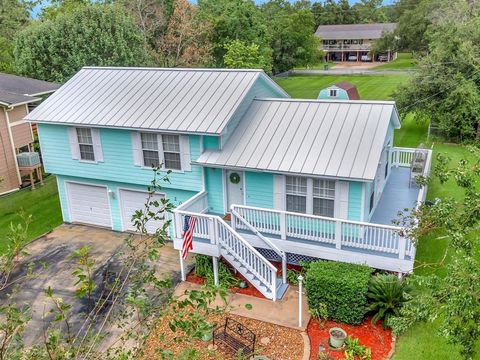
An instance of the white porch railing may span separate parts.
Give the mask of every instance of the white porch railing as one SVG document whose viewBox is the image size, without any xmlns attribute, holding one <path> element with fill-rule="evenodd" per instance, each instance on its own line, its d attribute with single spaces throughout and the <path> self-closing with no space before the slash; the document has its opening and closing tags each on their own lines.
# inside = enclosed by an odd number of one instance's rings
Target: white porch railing
<svg viewBox="0 0 480 360">
<path fill-rule="evenodd" d="M 284 211 L 234 205 L 233 209 L 262 233 L 277 236 L 281 239 L 300 240 L 307 240 L 321 244 L 334 245 L 336 249 L 353 248 L 388 254 L 396 254 L 400 260 L 407 256 L 411 256 L 413 245 L 410 240 L 401 235 L 403 230 L 399 227 L 361 222 L 303 214 Z M 234 225 L 240 229 L 249 230 L 243 223 L 238 222 Z"/>
<path fill-rule="evenodd" d="M 411 164 L 415 153 L 415 149 L 413 148 L 393 147 L 392 150 L 392 164 L 393 166 L 406 167 L 410 167 Z"/>
<path fill-rule="evenodd" d="M 272 299 L 276 301 L 277 285 L 277 269 L 243 238 L 229 225 L 220 217 L 215 215 L 205 214 L 208 208 L 207 192 L 202 191 L 174 210 L 175 224 L 175 232 L 177 238 L 182 238 L 183 234 L 183 227 L 185 216 L 195 216 L 197 220 L 193 235 L 195 238 L 208 239 L 210 244 L 217 245 L 224 256 L 232 256 L 236 262 L 240 263 L 258 282 L 266 288 L 271 291 Z M 238 271 L 244 275 L 245 270 L 237 268 Z M 258 288 L 263 293 L 264 289 Z"/>
</svg>

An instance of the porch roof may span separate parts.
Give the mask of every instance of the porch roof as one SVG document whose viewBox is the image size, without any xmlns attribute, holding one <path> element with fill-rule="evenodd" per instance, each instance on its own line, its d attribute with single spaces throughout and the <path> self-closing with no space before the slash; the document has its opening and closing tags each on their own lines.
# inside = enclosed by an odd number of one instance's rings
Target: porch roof
<svg viewBox="0 0 480 360">
<path fill-rule="evenodd" d="M 346 178 L 367 181 L 374 180 L 390 122 L 393 121 L 395 128 L 400 126 L 394 102 L 388 101 L 353 101 L 319 100 L 267 99 L 255 99 L 235 131 L 223 149 L 219 151 L 211 150 L 205 151 L 195 162 L 205 166 L 249 169 L 282 173 L 288 173 L 323 177 Z"/>
</svg>

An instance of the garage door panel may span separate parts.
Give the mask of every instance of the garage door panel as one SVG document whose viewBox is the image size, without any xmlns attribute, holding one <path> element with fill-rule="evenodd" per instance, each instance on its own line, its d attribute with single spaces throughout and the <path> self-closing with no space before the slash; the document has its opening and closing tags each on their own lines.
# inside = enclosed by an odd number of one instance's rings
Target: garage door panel
<svg viewBox="0 0 480 360">
<path fill-rule="evenodd" d="M 121 206 L 121 210 L 123 226 L 124 230 L 137 231 L 132 221 L 132 217 L 137 210 L 144 210 L 148 197 L 148 193 L 144 192 L 129 190 L 120 190 Z M 149 220 L 147 224 L 146 228 L 149 233 L 154 233 L 159 227 L 163 226 L 164 220 Z M 159 201 L 165 196 L 161 194 L 154 194 L 151 200 L 155 200 Z"/>
<path fill-rule="evenodd" d="M 91 185 L 72 183 L 67 183 L 67 188 L 70 212 L 71 221 L 103 226 L 112 227 L 110 208 L 108 193 L 106 187 Z"/>
</svg>

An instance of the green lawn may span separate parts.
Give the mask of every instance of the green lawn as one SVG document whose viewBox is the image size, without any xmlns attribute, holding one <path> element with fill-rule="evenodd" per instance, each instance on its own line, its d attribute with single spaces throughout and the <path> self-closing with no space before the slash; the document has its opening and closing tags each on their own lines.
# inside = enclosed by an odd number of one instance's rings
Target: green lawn
<svg viewBox="0 0 480 360">
<path fill-rule="evenodd" d="M 411 53 L 399 53 L 397 59 L 388 63 L 383 64 L 375 67 L 374 70 L 406 70 L 415 68 L 416 66 Z"/>
<path fill-rule="evenodd" d="M 320 90 L 341 81 L 345 81 L 350 82 L 356 85 L 358 89 L 361 98 L 369 100 L 384 100 L 391 99 L 392 94 L 398 85 L 408 80 L 408 75 L 347 75 L 343 76 L 337 75 L 303 75 L 301 76 L 291 76 L 287 78 L 276 78 L 275 81 L 293 97 L 298 98 L 317 98 Z"/>
<path fill-rule="evenodd" d="M 38 186 L 33 192 L 28 188 L 0 197 L 0 252 L 4 251 L 7 244 L 6 237 L 9 231 L 10 223 L 12 222 L 16 223 L 20 220 L 19 213 L 23 208 L 26 214 L 32 214 L 32 221 L 30 225 L 28 234 L 30 241 L 59 225 L 62 223 L 62 219 L 60 205 L 58 196 L 56 180 L 54 176 L 49 176 L 45 181 L 43 186 Z"/>
<path fill-rule="evenodd" d="M 455 360 L 460 360 L 461 358 L 457 347 L 447 344 L 446 340 L 435 333 L 439 325 L 438 321 L 432 324 L 421 323 L 416 325 L 398 339 L 396 352 L 392 360 L 434 360 L 438 359 Z M 446 248 L 449 240 L 441 238 L 443 234 L 440 230 L 429 234 L 422 238 L 419 243 L 416 256 L 415 273 L 421 275 L 436 274 L 440 276 L 446 276 L 446 266 L 452 259 L 452 254 L 448 252 L 443 264 L 439 263 L 444 257 Z M 402 124 L 402 129 L 395 131 L 395 146 L 413 147 L 421 143 L 426 143 L 426 124 L 416 124 L 411 117 L 407 117 Z M 429 185 L 427 198 L 431 200 L 448 197 L 460 198 L 464 195 L 451 179 L 443 185 L 434 177 Z M 453 144 L 433 143 L 434 154 L 445 153 L 452 159 L 452 165 L 457 163 L 462 158 L 471 158 L 471 155 L 465 147 Z M 477 346 L 478 354 L 476 358 L 480 360 L 480 342 Z M 434 156 L 433 166 L 436 161 Z"/>
</svg>

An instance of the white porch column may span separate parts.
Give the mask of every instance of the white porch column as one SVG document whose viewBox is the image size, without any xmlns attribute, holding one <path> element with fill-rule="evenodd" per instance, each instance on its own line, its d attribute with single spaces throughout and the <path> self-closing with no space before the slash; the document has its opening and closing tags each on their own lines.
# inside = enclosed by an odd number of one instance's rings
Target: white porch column
<svg viewBox="0 0 480 360">
<path fill-rule="evenodd" d="M 286 214 L 285 212 L 281 212 L 280 215 L 280 228 L 281 238 L 282 240 L 286 240 L 287 236 L 287 227 Z"/>
<path fill-rule="evenodd" d="M 217 286 L 219 285 L 218 265 L 218 258 L 214 256 L 212 258 L 213 265 L 214 279 L 214 285 Z"/>
<path fill-rule="evenodd" d="M 182 255 L 182 251 L 180 249 L 179 253 L 180 265 L 181 277 L 182 281 L 184 281 L 186 280 L 186 276 L 185 272 L 184 263 Z"/>
<path fill-rule="evenodd" d="M 286 254 L 282 259 L 282 283 L 285 284 L 287 283 L 287 261 Z"/>
<path fill-rule="evenodd" d="M 341 239 L 342 235 L 341 232 L 342 230 L 341 221 L 337 220 L 335 222 L 335 243 L 336 249 L 341 249 Z"/>
</svg>

